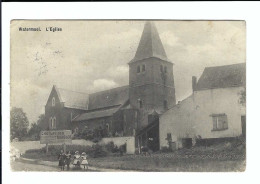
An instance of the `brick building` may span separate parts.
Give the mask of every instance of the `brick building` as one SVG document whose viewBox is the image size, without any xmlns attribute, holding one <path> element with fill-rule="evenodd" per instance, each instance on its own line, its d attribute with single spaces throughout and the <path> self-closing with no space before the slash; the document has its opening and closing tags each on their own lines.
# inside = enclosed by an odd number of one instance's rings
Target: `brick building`
<svg viewBox="0 0 260 184">
<path fill-rule="evenodd" d="M 145 22 L 144 29 L 135 56 L 129 63 L 129 85 L 99 92 L 91 94 L 86 94 L 57 88 L 55 85 L 53 87 L 45 107 L 46 123 L 46 129 L 70 129 L 74 132 L 82 130 L 85 127 L 92 129 L 99 127 L 106 127 L 110 136 L 120 135 L 121 136 L 137 136 L 136 143 L 139 146 L 148 144 L 150 140 L 159 142 L 159 135 L 158 116 L 176 104 L 173 71 L 173 63 L 169 61 L 166 54 L 155 25 L 150 22 Z M 159 149 L 159 144 L 154 149 Z M 149 135 L 153 135 L 152 139 Z"/>
</svg>

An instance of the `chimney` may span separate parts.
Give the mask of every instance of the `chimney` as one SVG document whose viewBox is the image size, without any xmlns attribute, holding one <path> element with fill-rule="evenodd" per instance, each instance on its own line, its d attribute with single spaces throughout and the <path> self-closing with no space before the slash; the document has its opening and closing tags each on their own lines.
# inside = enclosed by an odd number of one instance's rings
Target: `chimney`
<svg viewBox="0 0 260 184">
<path fill-rule="evenodd" d="M 192 76 L 192 88 L 193 92 L 196 90 L 197 80 L 196 76 Z"/>
</svg>

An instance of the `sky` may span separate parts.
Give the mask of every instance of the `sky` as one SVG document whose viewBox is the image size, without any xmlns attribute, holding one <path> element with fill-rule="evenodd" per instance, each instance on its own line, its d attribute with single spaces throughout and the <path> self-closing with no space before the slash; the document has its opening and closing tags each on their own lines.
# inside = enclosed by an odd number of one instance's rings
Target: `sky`
<svg viewBox="0 0 260 184">
<path fill-rule="evenodd" d="M 16 20 L 11 22 L 11 79 L 10 83 L 11 91 L 11 107 L 22 107 L 27 116 L 31 124 L 37 120 L 39 115 L 44 113 L 44 109 L 49 95 L 53 85 L 57 85 L 57 87 L 87 93 L 91 93 L 125 85 L 128 85 L 128 62 L 134 57 L 143 29 L 145 21 L 35 21 L 30 21 Z M 200 77 L 205 67 L 242 63 L 246 61 L 246 24 L 242 21 L 154 21 L 166 52 L 168 59 L 175 64 L 173 68 L 177 101 L 183 100 L 192 93 L 191 82 L 192 76 Z M 42 31 L 19 31 L 19 27 L 40 27 Z M 46 31 L 46 27 L 57 27 L 62 28 L 62 31 Z"/>
</svg>

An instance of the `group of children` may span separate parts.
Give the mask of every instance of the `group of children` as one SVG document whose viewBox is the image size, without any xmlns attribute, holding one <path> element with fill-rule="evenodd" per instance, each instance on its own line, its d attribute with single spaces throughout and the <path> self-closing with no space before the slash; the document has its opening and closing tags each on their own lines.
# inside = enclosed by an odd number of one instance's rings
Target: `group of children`
<svg viewBox="0 0 260 184">
<path fill-rule="evenodd" d="M 67 170 L 69 170 L 70 164 L 72 160 L 72 164 L 76 167 L 80 167 L 81 164 L 84 168 L 88 169 L 88 166 L 87 155 L 84 151 L 80 156 L 79 151 L 76 151 L 73 157 L 72 156 L 69 150 L 66 154 L 65 154 L 62 149 L 61 152 L 58 157 L 59 163 L 60 168 L 61 166 L 61 170 L 64 170 L 66 164 L 67 166 Z"/>
</svg>

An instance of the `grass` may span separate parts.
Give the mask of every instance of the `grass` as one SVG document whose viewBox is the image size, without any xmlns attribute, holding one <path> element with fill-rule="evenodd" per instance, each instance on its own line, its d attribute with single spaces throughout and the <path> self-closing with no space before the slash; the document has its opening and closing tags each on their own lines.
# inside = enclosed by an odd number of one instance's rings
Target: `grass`
<svg viewBox="0 0 260 184">
<path fill-rule="evenodd" d="M 246 158 L 245 141 L 239 139 L 237 140 L 231 141 L 210 146 L 207 147 L 203 146 L 196 146 L 189 149 L 181 149 L 174 152 L 164 153 L 160 152 L 154 153 L 150 156 L 136 155 L 127 155 L 119 156 L 119 154 L 114 154 L 106 152 L 107 154 L 102 157 L 93 158 L 93 154 L 91 154 L 88 160 L 90 165 L 97 167 L 106 168 L 126 170 L 153 171 L 175 171 L 204 172 L 233 171 L 231 172 L 240 171 L 244 171 L 246 167 L 246 163 L 245 158 Z M 54 153 L 60 149 L 56 148 L 50 148 L 52 154 L 48 155 L 45 154 L 44 149 L 42 149 L 27 151 L 24 157 L 51 161 L 57 161 L 57 157 Z M 67 148 L 72 150 L 78 149 L 78 151 L 84 151 L 88 153 L 93 152 L 93 148 L 84 146 L 85 147 L 73 147 Z"/>
</svg>

